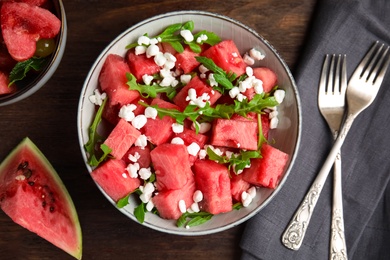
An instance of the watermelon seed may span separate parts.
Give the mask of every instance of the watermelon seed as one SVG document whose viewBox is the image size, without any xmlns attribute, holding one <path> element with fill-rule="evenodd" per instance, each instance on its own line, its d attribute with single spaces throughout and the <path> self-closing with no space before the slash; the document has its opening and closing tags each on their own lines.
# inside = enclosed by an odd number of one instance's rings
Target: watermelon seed
<svg viewBox="0 0 390 260">
<path fill-rule="evenodd" d="M 31 186 L 34 186 L 35 183 L 32 181 L 31 181 L 27 183 Z"/>
<path fill-rule="evenodd" d="M 18 170 L 22 170 L 26 168 L 27 168 L 28 164 L 28 162 L 26 161 L 23 162 L 18 165 Z"/>
<path fill-rule="evenodd" d="M 50 208 L 50 212 L 54 212 L 54 207 L 52 205 Z"/>
<path fill-rule="evenodd" d="M 26 178 L 30 178 L 32 174 L 32 171 L 29 169 L 25 169 L 23 170 L 23 174 Z"/>
<path fill-rule="evenodd" d="M 46 201 L 43 201 L 42 203 L 42 207 L 45 207 L 46 205 Z"/>
</svg>

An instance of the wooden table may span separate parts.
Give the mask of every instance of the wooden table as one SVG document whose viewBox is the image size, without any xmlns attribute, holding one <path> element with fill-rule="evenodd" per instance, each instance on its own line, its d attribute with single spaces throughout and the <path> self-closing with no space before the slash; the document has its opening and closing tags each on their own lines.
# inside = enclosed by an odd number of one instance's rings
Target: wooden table
<svg viewBox="0 0 390 260">
<path fill-rule="evenodd" d="M 93 62 L 106 45 L 127 28 L 149 17 L 166 12 L 189 9 L 210 11 L 229 16 L 253 28 L 267 39 L 280 53 L 292 70 L 297 63 L 311 19 L 316 0 L 224 0 L 223 2 L 198 0 L 186 1 L 181 0 L 147 1 L 65 0 L 68 28 L 68 36 L 65 54 L 59 67 L 55 74 L 43 88 L 30 97 L 18 103 L 0 108 L 0 161 L 26 136 L 30 137 L 49 159 L 60 175 L 75 203 L 83 231 L 83 259 L 239 259 L 241 253 L 239 244 L 245 223 L 229 230 L 208 236 L 185 237 L 161 233 L 145 227 L 129 219 L 112 206 L 96 187 L 83 163 L 79 146 L 76 125 L 77 108 L 80 92 L 85 78 Z M 73 259 L 67 254 L 36 235 L 15 224 L 1 210 L 0 215 L 0 259 Z"/>
</svg>

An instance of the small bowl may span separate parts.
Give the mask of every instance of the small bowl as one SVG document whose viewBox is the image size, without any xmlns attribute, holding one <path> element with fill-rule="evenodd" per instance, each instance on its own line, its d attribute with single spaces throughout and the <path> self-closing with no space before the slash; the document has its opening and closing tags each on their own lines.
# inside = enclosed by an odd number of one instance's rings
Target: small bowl
<svg viewBox="0 0 390 260">
<path fill-rule="evenodd" d="M 59 18 L 61 22 L 61 26 L 59 34 L 55 37 L 56 43 L 56 48 L 50 56 L 50 60 L 42 70 L 36 74 L 27 77 L 21 81 L 16 83 L 17 87 L 17 91 L 11 94 L 0 95 L 0 106 L 12 104 L 28 97 L 33 94 L 46 84 L 46 83 L 52 76 L 55 72 L 59 65 L 63 56 L 65 49 L 67 37 L 67 24 L 65 10 L 62 0 L 48 0 L 53 2 L 53 13 Z"/>
<path fill-rule="evenodd" d="M 96 60 L 86 78 L 81 94 L 79 102 L 77 123 L 80 148 L 89 173 L 93 170 L 87 163 L 87 155 L 84 149 L 84 145 L 88 140 L 88 129 L 95 115 L 95 105 L 88 100 L 98 86 L 98 76 L 107 55 L 113 53 L 124 57 L 126 52 L 125 45 L 136 41 L 138 37 L 146 33 L 152 36 L 156 35 L 169 25 L 176 23 L 182 23 L 190 20 L 194 21 L 195 27 L 194 31 L 205 30 L 214 32 L 224 39 L 233 39 L 239 50 L 244 53 L 254 47 L 261 49 L 267 58 L 257 64 L 267 66 L 276 72 L 280 87 L 286 91 L 285 99 L 279 108 L 279 127 L 270 131 L 269 136 L 270 140 L 276 140 L 273 145 L 289 155 L 289 161 L 279 185 L 274 189 L 258 188 L 257 195 L 248 207 L 222 214 L 216 215 L 209 221 L 203 224 L 189 229 L 179 228 L 175 225 L 176 221 L 163 219 L 152 213 L 147 213 L 143 225 L 156 230 L 167 233 L 187 236 L 211 234 L 225 230 L 240 224 L 249 219 L 266 206 L 274 197 L 286 181 L 295 159 L 300 141 L 301 117 L 301 110 L 299 97 L 296 85 L 289 69 L 277 52 L 266 40 L 253 30 L 239 22 L 228 17 L 212 13 L 200 11 L 179 11 L 156 16 L 139 23 L 133 26 L 121 34 L 106 47 Z M 133 214 L 134 208 L 137 204 L 136 199 L 131 196 L 127 207 L 117 209 L 133 220 L 139 223 Z M 115 206 L 115 202 L 97 185 L 106 198 Z"/>
</svg>

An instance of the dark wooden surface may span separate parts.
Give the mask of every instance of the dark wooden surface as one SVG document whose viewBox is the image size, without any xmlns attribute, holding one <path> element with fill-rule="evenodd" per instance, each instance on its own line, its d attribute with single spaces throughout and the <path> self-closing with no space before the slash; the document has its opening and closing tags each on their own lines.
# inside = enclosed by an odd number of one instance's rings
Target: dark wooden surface
<svg viewBox="0 0 390 260">
<path fill-rule="evenodd" d="M 245 223 L 226 231 L 207 236 L 185 237 L 167 234 L 152 230 L 130 220 L 111 205 L 95 186 L 83 163 L 78 142 L 76 121 L 79 96 L 85 78 L 93 62 L 106 45 L 127 28 L 147 18 L 162 13 L 179 10 L 204 10 L 229 16 L 251 27 L 266 38 L 280 53 L 292 70 L 298 61 L 310 24 L 316 0 L 237 0 L 211 1 L 197 0 L 187 1 L 179 0 L 117 1 L 95 0 L 64 0 L 68 29 L 68 36 L 65 54 L 57 71 L 45 86 L 32 96 L 18 103 L 0 108 L 0 161 L 26 136 L 30 137 L 53 164 L 65 184 L 75 203 L 83 232 L 83 259 L 239 259 L 241 253 L 239 245 Z M 1 210 L 0 215 L 0 259 L 73 259 L 67 254 L 36 235 L 15 224 Z"/>
</svg>

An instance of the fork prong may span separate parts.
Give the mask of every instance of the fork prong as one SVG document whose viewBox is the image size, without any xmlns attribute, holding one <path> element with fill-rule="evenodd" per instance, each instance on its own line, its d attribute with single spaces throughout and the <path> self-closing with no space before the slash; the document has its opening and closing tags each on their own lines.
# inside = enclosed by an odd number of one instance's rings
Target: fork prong
<svg viewBox="0 0 390 260">
<path fill-rule="evenodd" d="M 335 53 L 332 58 L 333 60 L 336 59 L 337 59 L 336 63 L 336 67 L 334 71 L 335 72 L 334 75 L 335 75 L 333 81 L 333 93 L 336 94 L 340 93 L 340 75 L 341 71 L 340 69 L 341 63 L 341 59 L 342 59 L 340 54 L 336 56 Z"/>
<path fill-rule="evenodd" d="M 336 55 L 334 53 L 331 57 L 331 61 L 330 63 L 328 77 L 327 81 L 327 85 L 326 92 L 329 93 L 333 93 L 334 86 L 335 80 L 335 59 Z M 337 75 L 339 73 L 336 73 L 336 77 Z M 338 71 L 337 69 L 336 71 Z"/>
<path fill-rule="evenodd" d="M 362 74 L 361 77 L 364 80 L 368 81 L 372 75 L 376 76 L 376 73 L 374 73 L 375 67 L 377 63 L 378 58 L 382 49 L 384 45 L 385 44 L 381 44 L 378 49 L 377 47 L 379 44 L 379 42 L 376 42 L 374 46 L 374 51 L 370 56 L 367 61 L 368 63 Z"/>
<path fill-rule="evenodd" d="M 341 94 L 344 95 L 345 95 L 348 82 L 347 75 L 346 55 L 345 54 L 341 56 L 342 60 L 342 62 L 341 67 L 342 65 L 341 74 L 340 91 Z"/>
<path fill-rule="evenodd" d="M 329 54 L 327 54 L 323 63 L 321 75 L 320 80 L 319 89 L 319 93 L 324 93 L 326 92 L 327 80 L 328 76 L 329 62 Z"/>
<path fill-rule="evenodd" d="M 389 48 L 389 45 L 385 50 L 377 64 L 377 65 L 372 73 L 377 75 L 371 79 L 373 83 L 373 84 L 377 84 L 380 85 L 389 66 L 390 62 L 390 54 L 388 55 L 390 46 Z M 379 74 L 378 72 L 379 70 Z"/>
</svg>

